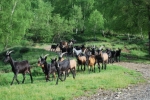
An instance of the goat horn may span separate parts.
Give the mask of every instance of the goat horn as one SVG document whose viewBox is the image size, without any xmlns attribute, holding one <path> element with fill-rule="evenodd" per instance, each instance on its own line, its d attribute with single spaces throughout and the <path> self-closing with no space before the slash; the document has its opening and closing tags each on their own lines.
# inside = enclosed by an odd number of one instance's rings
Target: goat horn
<svg viewBox="0 0 150 100">
<path fill-rule="evenodd" d="M 7 50 L 6 55 L 8 55 L 9 51 L 8 52 Z"/>
<path fill-rule="evenodd" d="M 82 52 L 85 54 L 86 49 Z"/>
<path fill-rule="evenodd" d="M 14 51 L 12 50 L 7 53 L 9 54 L 13 52 Z"/>
<path fill-rule="evenodd" d="M 60 57 L 61 57 L 66 53 L 68 52 L 65 52 L 61 54 Z"/>
<path fill-rule="evenodd" d="M 46 54 L 44 57 L 44 58 L 48 56 L 50 54 Z"/>
<path fill-rule="evenodd" d="M 102 46 L 98 49 L 100 50 L 104 47 Z"/>
</svg>

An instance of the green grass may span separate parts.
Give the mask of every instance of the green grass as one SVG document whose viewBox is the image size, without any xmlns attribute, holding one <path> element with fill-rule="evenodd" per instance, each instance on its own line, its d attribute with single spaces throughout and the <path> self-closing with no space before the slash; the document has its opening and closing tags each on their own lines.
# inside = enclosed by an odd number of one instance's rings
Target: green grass
<svg viewBox="0 0 150 100">
<path fill-rule="evenodd" d="M 12 82 L 13 73 L 8 73 L 0 74 L 0 79 L 2 79 L 2 81 L 0 81 L 0 96 L 1 100 L 28 100 L 26 99 L 35 100 L 69 100 L 79 96 L 84 95 L 86 91 L 90 91 L 91 94 L 95 93 L 97 89 L 101 88 L 104 89 L 115 90 L 118 88 L 124 88 L 128 86 L 130 84 L 135 84 L 143 82 L 145 82 L 145 81 L 140 73 L 133 70 L 130 70 L 126 68 L 120 66 L 112 65 L 108 65 L 107 70 L 101 70 L 100 74 L 96 66 L 96 73 L 92 73 L 92 72 L 89 74 L 87 69 L 85 72 L 77 72 L 77 74 L 76 79 L 73 79 L 71 74 L 69 77 L 67 77 L 66 81 L 62 82 L 63 81 L 59 81 L 58 85 L 55 85 L 56 81 L 46 82 L 43 75 L 39 76 L 33 76 L 34 82 L 33 84 L 30 83 L 30 79 L 28 74 L 26 77 L 25 84 L 19 84 L 19 86 L 15 80 L 14 83 L 11 87 L 10 84 L 11 80 Z M 20 83 L 22 79 L 22 75 L 18 75 L 18 79 L 20 80 Z M 1 84 L 4 82 L 6 84 Z"/>
</svg>

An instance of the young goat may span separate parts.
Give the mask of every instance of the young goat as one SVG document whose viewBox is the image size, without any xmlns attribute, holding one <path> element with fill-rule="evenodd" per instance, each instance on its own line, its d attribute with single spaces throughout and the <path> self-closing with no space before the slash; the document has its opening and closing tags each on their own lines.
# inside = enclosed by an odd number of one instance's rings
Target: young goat
<svg viewBox="0 0 150 100">
<path fill-rule="evenodd" d="M 15 78 L 17 82 L 19 85 L 19 82 L 17 78 L 17 74 L 20 73 L 24 76 L 23 77 L 22 83 L 24 83 L 25 79 L 25 74 L 28 73 L 29 73 L 31 81 L 32 84 L 33 82 L 32 75 L 31 74 L 29 62 L 27 60 L 23 61 L 18 62 L 20 61 L 14 61 L 10 55 L 12 52 L 13 51 L 7 51 L 6 54 L 4 62 L 5 60 L 5 62 L 9 62 L 12 68 L 12 70 L 14 74 L 13 81 L 12 79 L 11 86 L 13 83 Z"/>
<path fill-rule="evenodd" d="M 55 44 L 51 45 L 50 51 L 56 51 L 56 50 L 59 45 L 60 44 L 53 45 Z"/>
<path fill-rule="evenodd" d="M 95 73 L 95 66 L 96 62 L 95 55 L 91 55 L 88 59 L 89 72 L 89 74 L 92 66 L 92 72 L 94 70 Z"/>
</svg>

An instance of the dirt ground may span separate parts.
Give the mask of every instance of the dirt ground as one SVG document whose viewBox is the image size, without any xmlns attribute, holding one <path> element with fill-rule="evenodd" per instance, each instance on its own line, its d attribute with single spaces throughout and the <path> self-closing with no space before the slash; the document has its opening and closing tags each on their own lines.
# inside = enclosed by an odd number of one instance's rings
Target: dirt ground
<svg viewBox="0 0 150 100">
<path fill-rule="evenodd" d="M 128 88 L 122 89 L 118 89 L 118 91 L 116 92 L 103 90 L 101 89 L 98 90 L 96 94 L 93 95 L 88 97 L 84 96 L 78 97 L 80 98 L 76 98 L 73 100 L 150 100 L 150 64 L 141 64 L 131 63 L 125 62 L 121 62 L 119 63 L 115 63 L 116 65 L 120 65 L 125 67 L 128 68 L 135 70 L 142 73 L 143 77 L 147 80 L 147 83 L 135 85 L 129 86 Z"/>
</svg>

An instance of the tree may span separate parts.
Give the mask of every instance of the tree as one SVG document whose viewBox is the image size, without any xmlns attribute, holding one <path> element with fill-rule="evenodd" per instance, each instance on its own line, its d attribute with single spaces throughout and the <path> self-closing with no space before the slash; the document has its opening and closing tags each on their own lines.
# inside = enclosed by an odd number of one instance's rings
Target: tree
<svg viewBox="0 0 150 100">
<path fill-rule="evenodd" d="M 53 33 L 52 28 L 52 15 L 53 7 L 52 7 L 50 2 L 45 2 L 42 0 L 38 0 L 40 1 L 32 2 L 32 4 L 33 16 L 31 26 L 29 29 L 28 33 L 29 31 L 29 33 L 26 34 L 28 38 L 33 40 L 35 42 L 50 42 L 50 41 L 52 38 Z"/>
<path fill-rule="evenodd" d="M 102 0 L 97 6 L 102 13 L 103 13 L 105 18 L 106 18 L 107 26 L 110 30 L 113 30 L 117 32 L 125 33 L 136 34 L 134 35 L 141 33 L 142 30 L 142 33 L 147 34 L 148 32 L 149 40 L 149 55 L 150 53 L 150 1 L 148 0 L 116 0 L 110 1 L 112 0 Z M 98 0 L 97 1 L 98 3 Z"/>
<path fill-rule="evenodd" d="M 91 31 L 92 29 L 94 33 L 94 37 L 96 40 L 96 36 L 95 33 L 99 30 L 104 28 L 104 20 L 103 16 L 99 11 L 95 10 L 91 13 L 91 14 L 88 21 L 89 21 L 89 25 L 91 29 Z"/>
<path fill-rule="evenodd" d="M 25 36 L 26 30 L 30 25 L 31 20 L 30 20 L 32 13 L 30 11 L 30 6 L 31 8 L 30 1 L 31 0 L 12 0 L 4 1 L 6 0 L 1 0 L 0 3 L 0 16 L 1 20 L 0 27 L 0 41 L 3 46 L 4 50 L 5 49 L 9 46 L 12 46 L 20 43 L 23 38 L 24 34 Z"/>
</svg>

